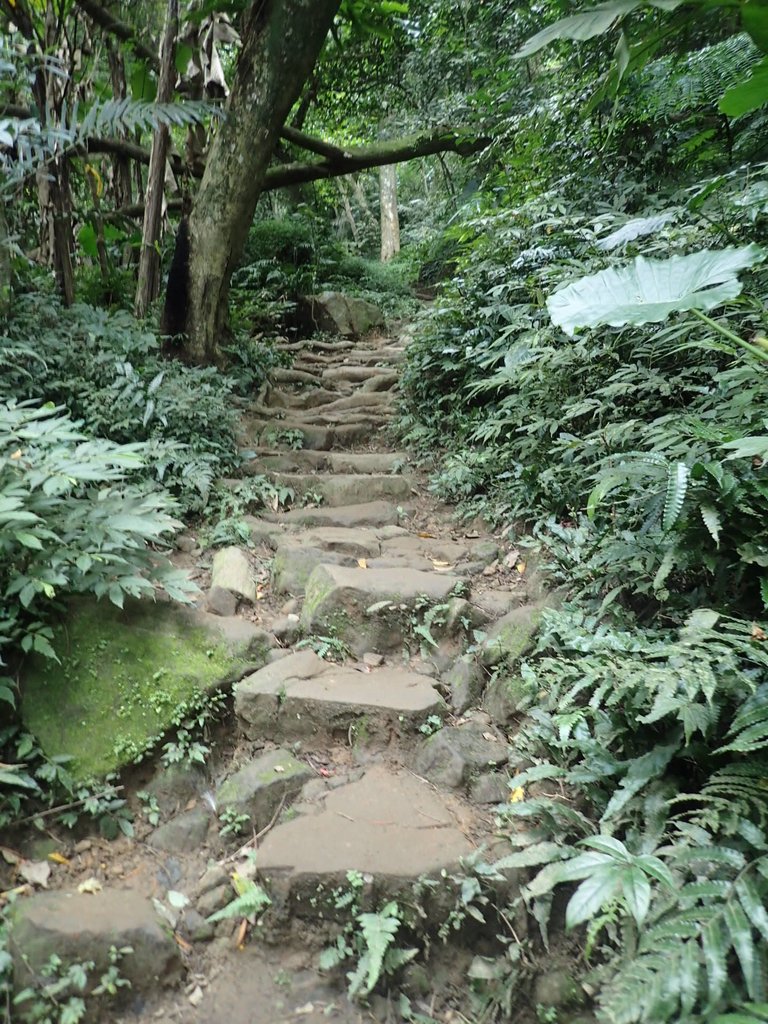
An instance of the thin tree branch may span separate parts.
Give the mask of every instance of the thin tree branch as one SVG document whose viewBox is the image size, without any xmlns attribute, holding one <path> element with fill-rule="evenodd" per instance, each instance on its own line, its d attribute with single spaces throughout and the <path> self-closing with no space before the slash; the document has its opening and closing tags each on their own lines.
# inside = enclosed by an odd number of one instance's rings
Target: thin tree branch
<svg viewBox="0 0 768 1024">
<path fill-rule="evenodd" d="M 309 135 L 289 125 L 285 125 L 280 133 L 282 139 L 303 149 L 331 160 L 343 159 L 346 155 L 346 150 L 332 144 Z"/>
<path fill-rule="evenodd" d="M 138 29 L 119 19 L 96 0 L 75 0 L 78 7 L 103 29 L 121 40 L 130 44 L 136 54 L 142 58 L 155 71 L 159 71 L 159 59 L 157 53 L 138 39 Z"/>
</svg>

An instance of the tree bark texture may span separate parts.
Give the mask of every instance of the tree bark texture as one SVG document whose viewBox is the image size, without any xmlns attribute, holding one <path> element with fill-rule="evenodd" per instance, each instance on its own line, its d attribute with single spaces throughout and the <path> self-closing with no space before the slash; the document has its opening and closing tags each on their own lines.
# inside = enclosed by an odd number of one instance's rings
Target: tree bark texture
<svg viewBox="0 0 768 1024">
<path fill-rule="evenodd" d="M 392 259 L 400 250 L 400 233 L 397 194 L 397 180 L 396 167 L 392 164 L 381 166 L 379 170 L 380 198 L 381 250 L 381 261 L 386 262 Z"/>
<path fill-rule="evenodd" d="M 170 143 L 170 134 L 167 126 L 161 125 L 154 131 L 146 191 L 141 251 L 135 305 L 135 314 L 144 318 L 152 301 L 158 296 L 160 289 L 160 258 L 157 245 L 160 238 L 163 206 L 166 164 Z M 176 72 L 174 61 L 175 43 L 178 32 L 178 0 L 168 0 L 168 5 L 161 57 L 161 69 L 157 97 L 158 102 L 167 103 L 172 99 Z"/>
<path fill-rule="evenodd" d="M 215 136 L 189 222 L 190 252 L 186 356 L 195 363 L 220 362 L 220 345 L 224 338 L 230 277 L 242 253 L 269 163 L 287 115 L 311 72 L 341 0 L 254 0 L 244 15 L 241 33 L 242 45 L 225 118 Z"/>
</svg>

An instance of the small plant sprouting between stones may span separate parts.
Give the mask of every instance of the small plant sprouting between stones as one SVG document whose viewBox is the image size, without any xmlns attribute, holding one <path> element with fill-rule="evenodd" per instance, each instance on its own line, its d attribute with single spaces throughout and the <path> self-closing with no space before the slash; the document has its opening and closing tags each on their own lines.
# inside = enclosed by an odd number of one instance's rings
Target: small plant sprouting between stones
<svg viewBox="0 0 768 1024">
<path fill-rule="evenodd" d="M 145 790 L 136 791 L 136 797 L 141 803 L 141 809 L 143 815 L 151 826 L 155 827 L 159 824 L 161 815 L 159 806 L 156 797 L 152 794 Z"/>
<path fill-rule="evenodd" d="M 230 903 L 207 918 L 209 923 L 232 918 L 247 918 L 251 924 L 271 905 L 272 901 L 265 889 L 257 883 L 234 872 L 231 877 L 237 895 Z"/>
<path fill-rule="evenodd" d="M 338 938 L 335 945 L 327 948 L 321 953 L 319 966 L 323 970 L 330 970 L 350 960 L 355 962 L 354 969 L 347 973 L 349 998 L 360 999 L 367 997 L 382 978 L 391 976 L 419 953 L 417 948 L 405 948 L 394 944 L 402 922 L 401 909 L 396 901 L 390 901 L 375 913 L 358 913 Z"/>
<path fill-rule="evenodd" d="M 264 441 L 267 445 L 276 447 L 279 446 L 295 450 L 299 450 L 303 448 L 305 439 L 303 431 L 299 429 L 284 428 L 280 429 L 275 428 L 267 431 L 264 436 Z"/>
<path fill-rule="evenodd" d="M 321 658 L 342 663 L 352 654 L 348 645 L 331 630 L 329 635 L 311 635 L 305 638 L 295 645 L 295 649 L 310 649 Z"/>
<path fill-rule="evenodd" d="M 84 1019 L 89 1008 L 86 1000 L 115 997 L 122 988 L 130 987 L 130 981 L 120 974 L 120 961 L 133 952 L 132 947 L 117 947 L 111 946 L 109 950 L 109 965 L 99 978 L 98 984 L 86 994 L 95 966 L 93 960 L 67 964 L 56 954 L 52 954 L 45 965 L 40 969 L 33 983 L 16 994 L 13 999 L 14 1019 L 30 1024 L 75 1024 Z"/>
<path fill-rule="evenodd" d="M 439 731 L 443 725 L 442 719 L 437 715 L 428 715 L 426 720 L 418 727 L 418 732 L 428 737 L 433 735 Z"/>
<path fill-rule="evenodd" d="M 359 911 L 360 898 L 367 879 L 359 871 L 348 871 L 349 889 L 336 890 L 334 903 L 335 909 L 349 909 L 350 918 L 335 943 L 321 952 L 319 963 L 320 969 L 328 971 L 350 961 L 356 965 L 347 973 L 349 997 L 353 999 L 365 999 L 382 978 L 391 976 L 418 954 L 418 948 L 404 948 L 393 943 L 402 924 L 402 910 L 396 901 L 389 901 L 378 912 L 366 913 Z"/>
<path fill-rule="evenodd" d="M 222 826 L 218 832 L 221 837 L 241 835 L 250 822 L 250 818 L 248 814 L 238 812 L 235 807 L 230 806 L 222 809 L 219 815 Z"/>
</svg>

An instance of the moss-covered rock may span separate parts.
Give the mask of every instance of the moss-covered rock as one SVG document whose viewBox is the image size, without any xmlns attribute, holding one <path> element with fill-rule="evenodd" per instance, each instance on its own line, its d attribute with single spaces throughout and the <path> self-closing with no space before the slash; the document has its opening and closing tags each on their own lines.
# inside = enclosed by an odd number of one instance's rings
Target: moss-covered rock
<svg viewBox="0 0 768 1024">
<path fill-rule="evenodd" d="M 132 601 L 122 611 L 105 601 L 75 600 L 55 630 L 54 645 L 61 663 L 39 658 L 30 659 L 23 668 L 21 709 L 24 723 L 38 738 L 47 756 L 71 755 L 70 769 L 78 780 L 106 774 L 126 765 L 153 744 L 172 724 L 181 709 L 266 661 L 269 635 L 245 620 L 220 618 L 174 604 Z"/>
<path fill-rule="evenodd" d="M 492 667 L 502 662 L 513 664 L 530 648 L 541 621 L 544 604 L 540 603 L 525 605 L 515 608 L 499 619 L 490 630 L 483 645 L 480 655 L 482 664 L 486 667 Z"/>
</svg>

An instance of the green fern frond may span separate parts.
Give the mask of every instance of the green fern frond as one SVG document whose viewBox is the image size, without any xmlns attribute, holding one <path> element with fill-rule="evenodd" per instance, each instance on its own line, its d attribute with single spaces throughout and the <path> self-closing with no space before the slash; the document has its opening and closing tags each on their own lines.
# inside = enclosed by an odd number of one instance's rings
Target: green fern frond
<svg viewBox="0 0 768 1024">
<path fill-rule="evenodd" d="M 702 505 L 699 510 L 703 521 L 709 533 L 719 547 L 720 533 L 722 526 L 721 521 L 717 511 L 712 505 Z"/>
<path fill-rule="evenodd" d="M 690 473 L 688 466 L 683 461 L 669 464 L 667 479 L 666 494 L 662 522 L 664 530 L 669 531 L 678 520 L 684 504 Z"/>
</svg>

